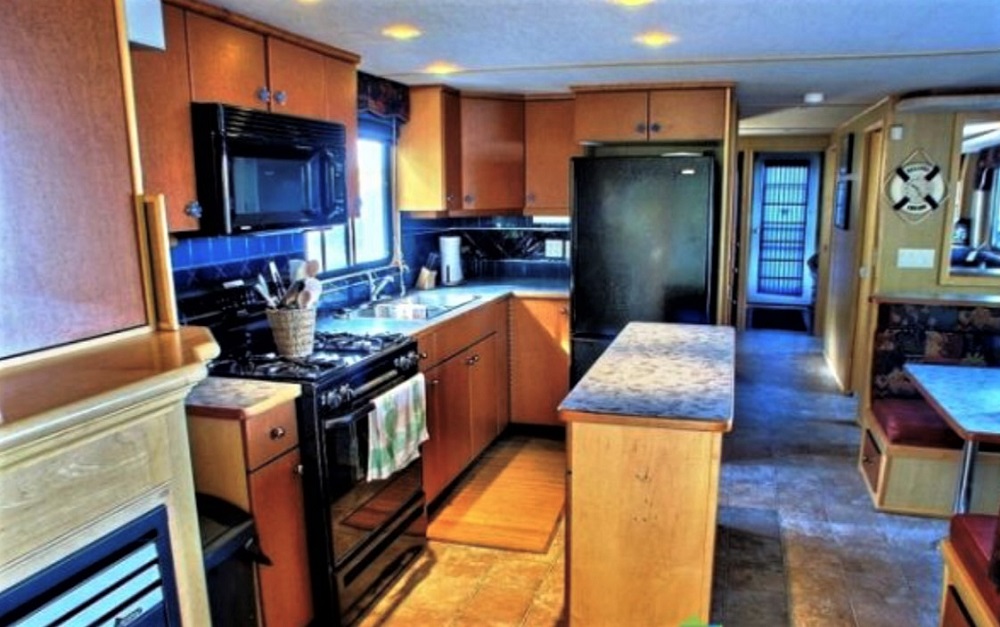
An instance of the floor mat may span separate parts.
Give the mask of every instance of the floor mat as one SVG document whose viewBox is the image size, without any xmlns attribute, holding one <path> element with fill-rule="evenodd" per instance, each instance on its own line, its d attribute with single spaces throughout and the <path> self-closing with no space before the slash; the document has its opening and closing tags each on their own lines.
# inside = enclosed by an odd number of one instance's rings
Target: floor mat
<svg viewBox="0 0 1000 627">
<path fill-rule="evenodd" d="M 565 506 L 566 455 L 564 442 L 517 437 L 500 441 L 487 451 L 434 516 L 428 530 L 428 537 L 433 540 L 510 550 L 545 553 L 552 539 Z"/>
</svg>

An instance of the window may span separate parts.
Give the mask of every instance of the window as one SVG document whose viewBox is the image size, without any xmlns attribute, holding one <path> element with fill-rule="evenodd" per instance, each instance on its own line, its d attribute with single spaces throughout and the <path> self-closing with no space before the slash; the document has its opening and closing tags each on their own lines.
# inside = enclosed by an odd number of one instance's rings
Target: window
<svg viewBox="0 0 1000 627">
<path fill-rule="evenodd" d="M 393 249 L 392 186 L 391 168 L 394 139 L 394 129 L 392 124 L 379 121 L 362 120 L 359 129 L 358 154 L 360 204 L 359 215 L 352 220 L 354 239 L 354 268 L 384 266 L 391 261 Z"/>
</svg>

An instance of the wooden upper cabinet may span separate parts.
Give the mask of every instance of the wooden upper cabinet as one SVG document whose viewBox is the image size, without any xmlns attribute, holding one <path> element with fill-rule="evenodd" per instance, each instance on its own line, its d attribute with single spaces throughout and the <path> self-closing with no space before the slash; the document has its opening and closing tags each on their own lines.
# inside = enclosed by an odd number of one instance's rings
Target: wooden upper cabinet
<svg viewBox="0 0 1000 627">
<path fill-rule="evenodd" d="M 577 141 L 596 142 L 694 141 L 723 139 L 727 128 L 726 109 L 727 90 L 723 88 L 678 88 L 674 89 L 583 92 L 576 95 L 575 124 L 575 137 Z"/>
<path fill-rule="evenodd" d="M 570 99 L 530 101 L 525 103 L 525 212 L 531 214 L 569 215 L 570 158 L 581 153 L 574 137 L 574 101 Z"/>
<path fill-rule="evenodd" d="M 461 181 L 462 173 L 461 108 L 457 92 L 441 86 L 424 86 L 410 88 L 410 120 L 401 127 L 397 152 L 397 184 L 398 206 L 401 211 L 442 212 L 460 208 Z"/>
<path fill-rule="evenodd" d="M 145 194 L 165 194 L 169 229 L 174 232 L 196 230 L 199 226 L 192 143 L 190 105 L 191 97 L 188 76 L 188 55 L 184 11 L 170 5 L 163 5 L 166 51 L 134 47 L 131 51 L 131 56 L 144 189 Z"/>
<path fill-rule="evenodd" d="M 646 127 L 648 111 L 648 92 L 644 90 L 616 91 L 584 92 L 576 94 L 575 113 L 575 137 L 577 141 L 602 142 L 627 141 L 643 141 L 647 139 Z"/>
<path fill-rule="evenodd" d="M 727 126 L 726 119 L 726 91 L 722 89 L 679 89 L 651 91 L 649 95 L 649 139 L 653 141 L 660 139 L 669 140 L 722 140 Z"/>
<path fill-rule="evenodd" d="M 189 51 L 191 96 L 194 102 L 219 102 L 232 105 L 267 110 L 269 98 L 261 96 L 267 92 L 267 83 L 264 36 L 194 13 L 188 12 L 187 17 L 187 31 Z"/>
<path fill-rule="evenodd" d="M 466 210 L 491 210 L 522 209 L 524 204 L 524 101 L 472 96 L 461 96 L 462 190 L 462 208 Z"/>
<path fill-rule="evenodd" d="M 347 189 L 350 209 L 352 214 L 359 209 L 359 178 L 357 160 L 358 121 L 357 104 L 357 70 L 355 64 L 330 57 L 324 57 L 323 64 L 325 91 L 325 109 L 321 117 L 344 125 L 346 133 L 347 169 Z"/>
<path fill-rule="evenodd" d="M 326 78 L 326 57 L 318 53 L 273 37 L 267 37 L 267 50 L 268 83 L 271 96 L 271 108 L 273 112 L 325 120 L 328 110 L 328 100 Z"/>
</svg>

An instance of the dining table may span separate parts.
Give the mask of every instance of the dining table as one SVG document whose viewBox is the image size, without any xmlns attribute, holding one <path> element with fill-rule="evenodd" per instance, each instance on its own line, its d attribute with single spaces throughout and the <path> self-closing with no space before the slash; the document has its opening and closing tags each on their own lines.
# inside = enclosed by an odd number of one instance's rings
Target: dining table
<svg viewBox="0 0 1000 627">
<path fill-rule="evenodd" d="M 976 457 L 981 443 L 991 443 L 1000 444 L 1000 367 L 908 363 L 904 368 L 917 389 L 926 400 L 964 441 L 953 509 L 955 514 L 968 513 L 971 499 Z"/>
</svg>

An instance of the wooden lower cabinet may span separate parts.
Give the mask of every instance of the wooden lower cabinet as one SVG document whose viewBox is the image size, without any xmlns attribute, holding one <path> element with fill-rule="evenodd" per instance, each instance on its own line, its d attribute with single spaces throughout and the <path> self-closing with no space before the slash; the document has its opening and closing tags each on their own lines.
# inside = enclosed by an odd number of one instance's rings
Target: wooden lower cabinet
<svg viewBox="0 0 1000 627">
<path fill-rule="evenodd" d="M 514 298 L 511 305 L 511 356 L 510 361 L 511 395 L 510 420 L 515 423 L 550 425 L 561 425 L 556 408 L 569 392 L 569 299 Z"/>
<path fill-rule="evenodd" d="M 305 525 L 304 500 L 294 403 L 290 401 L 254 415 L 239 417 L 200 414 L 189 406 L 188 422 L 196 491 L 220 498 L 248 511 L 253 517 L 261 549 L 272 564 L 257 566 L 258 596 L 263 627 L 301 627 L 311 623 L 313 616 Z"/>
<path fill-rule="evenodd" d="M 456 319 L 444 323 L 416 336 L 427 387 L 427 422 L 430 439 L 422 446 L 424 490 L 429 503 L 439 496 L 498 435 L 506 425 L 506 413 L 509 405 L 507 382 L 507 316 L 506 301 L 484 305 Z"/>
<path fill-rule="evenodd" d="M 676 625 L 696 619 L 707 625 L 710 609 L 722 433 L 609 423 L 572 422 L 569 426 L 569 504 L 567 522 L 567 604 L 570 625 Z"/>
</svg>

